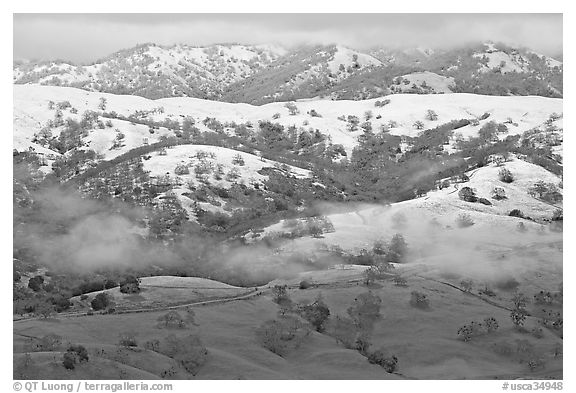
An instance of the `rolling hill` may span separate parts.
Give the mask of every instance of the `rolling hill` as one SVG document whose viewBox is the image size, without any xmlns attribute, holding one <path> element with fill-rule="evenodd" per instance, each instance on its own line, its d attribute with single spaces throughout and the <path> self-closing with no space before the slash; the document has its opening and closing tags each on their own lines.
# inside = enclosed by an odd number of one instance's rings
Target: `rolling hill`
<svg viewBox="0 0 576 393">
<path fill-rule="evenodd" d="M 140 96 L 153 99 L 171 97 L 191 97 L 229 102 L 241 102 L 260 105 L 265 103 L 319 97 L 360 100 L 378 97 L 385 94 L 410 92 L 419 94 L 461 92 L 496 95 L 536 95 L 554 97 L 562 97 L 562 62 L 526 49 L 488 42 L 448 50 L 416 48 L 400 49 L 378 48 L 363 52 L 337 44 L 327 45 L 314 45 L 285 48 L 274 45 L 255 45 L 223 44 L 201 47 L 178 45 L 167 47 L 150 44 L 144 44 L 117 52 L 90 65 L 81 65 L 63 61 L 14 62 L 13 83 L 77 87 L 91 91 Z M 405 85 L 394 81 L 398 76 L 410 81 Z"/>
</svg>

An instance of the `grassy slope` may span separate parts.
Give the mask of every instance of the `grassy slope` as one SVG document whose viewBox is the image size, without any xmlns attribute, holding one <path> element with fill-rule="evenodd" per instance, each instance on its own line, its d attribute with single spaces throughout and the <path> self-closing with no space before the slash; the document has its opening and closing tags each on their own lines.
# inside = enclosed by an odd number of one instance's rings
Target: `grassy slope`
<svg viewBox="0 0 576 393">
<path fill-rule="evenodd" d="M 431 274 L 412 267 L 404 274 L 408 278 L 409 288 L 395 287 L 391 281 L 384 281 L 370 289 L 382 298 L 382 319 L 376 324 L 373 340 L 373 348 L 384 347 L 400 359 L 400 373 L 409 378 L 477 378 L 527 374 L 526 366 L 494 353 L 490 346 L 496 342 L 505 341 L 513 344 L 515 339 L 526 339 L 534 344 L 539 355 L 546 360 L 548 373 L 555 376 L 561 368 L 561 361 L 552 358 L 551 352 L 553 345 L 562 341 L 546 330 L 542 339 L 515 332 L 508 317 L 509 312 L 443 284 L 426 279 Z M 268 294 L 253 299 L 218 305 L 195 308 L 198 327 L 193 327 L 191 331 L 198 333 L 210 351 L 209 360 L 196 377 L 205 379 L 235 378 L 268 379 L 304 378 L 309 379 L 384 379 L 398 377 L 386 373 L 378 367 L 370 365 L 358 353 L 338 346 L 332 338 L 316 333 L 309 336 L 300 348 L 282 358 L 260 347 L 255 341 L 254 330 L 264 321 L 275 317 L 277 308 Z M 51 332 L 62 335 L 71 342 L 78 342 L 110 352 L 122 331 L 136 331 L 138 343 L 173 333 L 179 335 L 189 334 L 190 330 L 165 330 L 156 327 L 156 320 L 162 312 L 116 315 L 100 315 L 61 319 L 57 321 L 32 320 L 15 323 L 15 352 L 21 352 L 23 339 L 18 333 L 38 337 Z M 346 309 L 357 295 L 367 291 L 366 287 L 352 283 L 348 285 L 335 285 L 306 290 L 291 290 L 290 294 L 295 301 L 308 302 L 321 292 L 333 315 L 346 315 Z M 456 339 L 456 329 L 472 320 L 480 321 L 492 315 L 500 322 L 500 330 L 493 335 L 480 337 L 468 344 Z M 150 363 L 150 356 L 158 356 L 147 352 L 127 351 L 131 353 L 119 359 L 129 366 L 158 375 L 161 368 L 169 366 L 170 361 L 162 358 Z M 419 310 L 408 305 L 411 290 L 418 290 L 427 294 L 431 303 L 431 310 Z M 509 306 L 506 293 L 499 291 L 497 297 L 490 300 Z M 82 378 L 75 372 L 54 374 L 62 378 Z M 529 318 L 525 327 L 536 326 L 536 320 Z M 148 364 L 160 362 L 152 368 Z"/>
</svg>

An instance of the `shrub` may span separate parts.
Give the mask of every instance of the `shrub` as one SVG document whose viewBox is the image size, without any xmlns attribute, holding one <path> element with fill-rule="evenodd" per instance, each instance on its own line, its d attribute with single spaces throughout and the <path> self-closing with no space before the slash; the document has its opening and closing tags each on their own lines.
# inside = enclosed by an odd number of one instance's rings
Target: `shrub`
<svg viewBox="0 0 576 393">
<path fill-rule="evenodd" d="M 96 311 L 105 309 L 106 308 L 110 305 L 111 301 L 109 295 L 106 293 L 100 293 L 95 296 L 95 298 L 91 301 L 91 305 L 92 309 Z"/>
<path fill-rule="evenodd" d="M 231 168 L 229 172 L 226 175 L 226 180 L 232 182 L 240 178 L 240 173 L 238 169 L 238 168 L 233 167 L 235 168 Z"/>
<path fill-rule="evenodd" d="M 167 328 L 185 328 L 185 322 L 182 316 L 176 310 L 172 310 L 159 317 L 157 320 L 159 322 L 159 326 Z"/>
<path fill-rule="evenodd" d="M 484 325 L 486 329 L 487 333 L 491 333 L 495 331 L 499 328 L 499 325 L 496 319 L 492 317 L 490 317 L 484 319 Z"/>
<path fill-rule="evenodd" d="M 348 131 L 356 131 L 359 123 L 360 123 L 360 121 L 358 117 L 353 115 L 348 115 L 347 118 L 347 124 L 346 126 Z"/>
<path fill-rule="evenodd" d="M 380 318 L 380 309 L 382 301 L 378 296 L 369 291 L 369 292 L 361 294 L 355 299 L 353 305 L 348 308 L 347 312 L 354 322 L 355 325 L 362 331 L 370 331 L 373 327 L 374 323 Z"/>
<path fill-rule="evenodd" d="M 526 310 L 517 308 L 511 311 L 510 316 L 512 320 L 512 322 L 517 329 L 520 329 L 523 325 L 526 318 L 527 313 Z"/>
<path fill-rule="evenodd" d="M 404 262 L 408 251 L 408 247 L 406 243 L 402 234 L 396 234 L 392 237 L 388 251 L 386 255 L 386 262 L 396 263 L 400 263 Z"/>
<path fill-rule="evenodd" d="M 410 304 L 414 307 L 422 309 L 428 309 L 430 304 L 428 297 L 424 294 L 420 292 L 416 291 L 412 291 L 411 294 Z"/>
<path fill-rule="evenodd" d="M 383 107 L 387 105 L 391 102 L 390 99 L 385 99 L 381 101 L 379 100 L 375 101 L 375 107 Z"/>
<path fill-rule="evenodd" d="M 71 370 L 75 369 L 76 360 L 76 356 L 73 353 L 67 352 L 65 354 L 64 352 L 62 363 L 65 368 L 69 370 Z"/>
<path fill-rule="evenodd" d="M 103 111 L 106 110 L 107 100 L 106 98 L 102 97 L 99 100 L 98 110 L 99 109 Z"/>
<path fill-rule="evenodd" d="M 299 284 L 299 289 L 303 289 L 302 290 L 310 288 L 312 285 L 309 281 L 305 280 L 301 280 Z"/>
<path fill-rule="evenodd" d="M 422 130 L 424 128 L 424 124 L 423 122 L 418 120 L 419 121 L 416 121 L 413 125 L 413 127 L 417 130 Z"/>
<path fill-rule="evenodd" d="M 28 286 L 28 288 L 32 289 L 35 293 L 43 289 L 44 277 L 39 275 L 29 279 Z"/>
<path fill-rule="evenodd" d="M 185 175 L 190 173 L 188 166 L 184 164 L 180 164 L 176 166 L 174 171 L 176 175 Z"/>
<path fill-rule="evenodd" d="M 541 370 L 545 368 L 545 361 L 542 359 L 530 359 L 527 364 L 529 369 L 531 372 L 535 372 Z"/>
<path fill-rule="evenodd" d="M 54 308 L 57 313 L 62 312 L 70 308 L 72 304 L 68 298 L 61 294 L 57 294 L 52 296 L 48 299 L 52 304 Z"/>
<path fill-rule="evenodd" d="M 465 342 L 470 341 L 474 337 L 479 336 L 482 332 L 482 324 L 478 323 L 479 322 L 472 321 L 470 324 L 462 326 L 458 330 L 457 334 L 458 338 Z"/>
<path fill-rule="evenodd" d="M 465 213 L 460 213 L 462 214 L 459 214 L 456 220 L 456 223 L 459 228 L 471 227 L 470 226 L 474 225 L 474 222 L 470 215 Z"/>
<path fill-rule="evenodd" d="M 322 117 L 315 109 L 311 109 L 309 113 L 310 116 L 313 117 Z"/>
<path fill-rule="evenodd" d="M 507 199 L 506 193 L 503 187 L 494 187 L 492 191 L 492 198 L 496 200 L 500 200 Z"/>
<path fill-rule="evenodd" d="M 509 216 L 513 217 L 524 218 L 526 218 L 525 217 L 522 211 L 518 209 L 512 209 L 514 210 L 510 211 Z"/>
<path fill-rule="evenodd" d="M 263 347 L 280 356 L 284 356 L 290 351 L 299 347 L 310 332 L 306 325 L 300 321 L 297 317 L 291 316 L 285 316 L 276 320 L 271 320 L 264 323 L 256 330 L 256 338 Z"/>
<path fill-rule="evenodd" d="M 474 190 L 470 187 L 465 186 L 460 189 L 458 193 L 459 198 L 467 202 L 476 202 L 478 199 L 476 195 Z"/>
<path fill-rule="evenodd" d="M 556 209 L 553 213 L 552 217 L 551 218 L 552 221 L 563 221 L 563 210 L 561 209 Z"/>
<path fill-rule="evenodd" d="M 125 293 L 139 293 L 140 291 L 140 280 L 134 276 L 130 275 L 126 277 L 120 282 L 120 292 Z"/>
<path fill-rule="evenodd" d="M 398 358 L 394 355 L 390 356 L 386 356 L 383 349 L 378 349 L 368 355 L 368 361 L 372 364 L 376 364 L 384 368 L 387 373 L 392 373 L 398 370 Z"/>
<path fill-rule="evenodd" d="M 284 107 L 287 108 L 290 115 L 296 115 L 299 113 L 299 109 L 297 107 L 294 102 L 289 102 L 285 104 Z"/>
<path fill-rule="evenodd" d="M 387 251 L 388 248 L 385 242 L 381 240 L 376 240 L 373 245 L 372 249 L 372 253 L 376 255 L 385 255 Z"/>
<path fill-rule="evenodd" d="M 243 166 L 245 165 L 245 161 L 241 154 L 237 154 L 233 157 L 232 164 L 235 165 L 239 166 Z"/>
<path fill-rule="evenodd" d="M 380 278 L 379 270 L 374 266 L 372 266 L 365 270 L 363 275 L 364 277 L 364 281 L 365 285 L 369 286 L 371 284 L 379 278 Z"/>
<path fill-rule="evenodd" d="M 208 358 L 208 351 L 201 341 L 199 337 L 195 335 L 191 335 L 184 337 L 177 337 L 174 335 L 169 335 L 160 341 L 158 352 L 170 357 L 175 360 L 184 367 L 185 370 L 195 376 L 199 370 L 206 362 Z"/>
<path fill-rule="evenodd" d="M 355 345 L 354 349 L 355 349 L 361 354 L 364 356 L 368 356 L 368 352 L 370 345 L 371 347 L 370 336 L 370 331 L 366 330 L 361 330 L 359 334 L 357 336 L 355 341 Z"/>
<path fill-rule="evenodd" d="M 278 304 L 285 300 L 290 298 L 289 297 L 287 291 L 287 285 L 276 285 L 272 288 L 273 300 L 274 302 Z"/>
<path fill-rule="evenodd" d="M 428 109 L 425 116 L 426 119 L 432 121 L 436 121 L 438 118 L 438 116 L 436 112 L 430 109 Z"/>
<path fill-rule="evenodd" d="M 372 135 L 372 123 L 368 121 L 367 121 L 363 123 L 359 126 L 365 131 L 363 132 L 368 133 L 363 135 Z"/>
<path fill-rule="evenodd" d="M 299 309 L 299 314 L 314 327 L 317 332 L 324 332 L 324 325 L 330 315 L 330 312 L 328 306 L 324 302 L 320 294 L 314 302 L 308 305 L 301 306 Z"/>
<path fill-rule="evenodd" d="M 519 309 L 525 309 L 527 305 L 528 301 L 528 299 L 524 294 L 520 293 L 516 293 L 511 300 L 514 306 L 514 308 Z"/>
<path fill-rule="evenodd" d="M 493 204 L 487 199 L 485 198 L 478 198 L 477 202 L 489 206 Z"/>
<path fill-rule="evenodd" d="M 74 369 L 77 363 L 88 362 L 89 358 L 88 353 L 85 347 L 81 345 L 70 345 L 67 351 L 63 356 L 63 366 L 67 369 L 71 370 Z"/>
<path fill-rule="evenodd" d="M 501 168 L 498 174 L 499 180 L 506 183 L 511 183 L 514 181 L 514 177 L 511 172 L 507 169 L 505 168 Z"/>
<path fill-rule="evenodd" d="M 104 288 L 106 289 L 110 289 L 115 287 L 118 286 L 118 283 L 112 279 L 106 279 L 104 283 Z"/>
<path fill-rule="evenodd" d="M 546 183 L 542 181 L 538 181 L 529 189 L 528 193 L 533 197 L 538 198 L 546 202 L 554 204 L 555 203 L 562 202 L 563 196 L 558 190 L 557 186 L 553 183 Z"/>
<path fill-rule="evenodd" d="M 548 305 L 552 303 L 553 301 L 552 293 L 548 292 L 541 291 L 534 295 L 534 300 L 537 305 Z"/>
</svg>

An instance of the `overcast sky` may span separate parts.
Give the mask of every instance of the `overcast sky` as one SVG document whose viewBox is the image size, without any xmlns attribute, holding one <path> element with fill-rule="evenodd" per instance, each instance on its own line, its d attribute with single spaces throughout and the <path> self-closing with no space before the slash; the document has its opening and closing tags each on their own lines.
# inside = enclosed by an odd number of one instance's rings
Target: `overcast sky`
<svg viewBox="0 0 576 393">
<path fill-rule="evenodd" d="M 547 55 L 557 55 L 562 53 L 562 14 L 557 14 L 14 14 L 14 59 L 63 59 L 78 62 L 90 62 L 124 48 L 131 47 L 139 43 L 153 42 L 159 44 L 184 43 L 194 45 L 204 45 L 216 43 L 276 43 L 288 46 L 303 43 L 339 43 L 359 49 L 380 45 L 387 46 L 419 46 L 436 48 L 451 47 L 473 41 L 490 40 L 528 47 Z"/>
</svg>

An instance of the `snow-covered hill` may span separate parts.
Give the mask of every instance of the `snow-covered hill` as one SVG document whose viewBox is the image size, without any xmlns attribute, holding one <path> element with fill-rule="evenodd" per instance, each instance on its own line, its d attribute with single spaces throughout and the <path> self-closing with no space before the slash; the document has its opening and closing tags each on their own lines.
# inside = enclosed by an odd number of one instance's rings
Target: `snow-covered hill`
<svg viewBox="0 0 576 393">
<path fill-rule="evenodd" d="M 245 184 L 251 188 L 264 189 L 263 182 L 268 179 L 267 175 L 261 173 L 264 168 L 275 168 L 288 176 L 293 176 L 297 178 L 306 178 L 311 176 L 311 172 L 297 167 L 285 165 L 281 168 L 277 162 L 261 158 L 255 155 L 217 146 L 201 145 L 182 145 L 151 154 L 144 162 L 143 168 L 155 182 L 166 178 L 173 186 L 170 191 L 178 200 L 180 204 L 186 211 L 189 217 L 195 217 L 194 208 L 199 207 L 205 210 L 224 213 L 229 210 L 226 201 L 219 197 L 214 197 L 209 201 L 194 201 L 187 196 L 191 189 L 195 189 L 205 184 L 224 189 L 229 189 L 234 183 Z M 162 199 L 166 194 L 162 194 L 157 198 Z"/>
<path fill-rule="evenodd" d="M 412 93 L 425 94 L 452 93 L 452 89 L 454 88 L 454 78 L 442 76 L 432 72 L 424 71 L 426 72 L 417 72 L 400 76 L 400 77 L 395 78 L 395 84 L 390 86 L 390 90 L 395 93 L 412 92 Z"/>
<path fill-rule="evenodd" d="M 224 123 L 229 122 L 258 124 L 258 120 L 269 120 L 284 125 L 316 129 L 329 136 L 334 144 L 342 144 L 349 152 L 357 143 L 357 139 L 363 130 L 349 131 L 346 122 L 337 118 L 351 115 L 363 119 L 368 111 L 372 112 L 370 121 L 375 132 L 392 121 L 397 124 L 389 130 L 391 134 L 414 136 L 421 132 L 413 126 L 416 121 L 422 121 L 425 130 L 453 120 L 479 118 L 486 113 L 490 115 L 479 122 L 478 126 L 470 125 L 457 130 L 465 137 L 475 136 L 482 125 L 490 121 L 505 123 L 511 119 L 514 124 L 509 126 L 507 134 L 502 136 L 519 134 L 543 124 L 552 113 L 563 113 L 562 100 L 542 97 L 503 97 L 468 94 L 450 94 L 428 95 L 398 94 L 387 97 L 390 101 L 386 106 L 375 107 L 377 99 L 358 101 L 305 100 L 296 103 L 299 113 L 291 116 L 284 103 L 272 103 L 260 106 L 209 101 L 193 98 L 169 98 L 157 100 L 149 100 L 141 97 L 91 92 L 73 88 L 32 85 L 14 85 L 14 148 L 21 151 L 33 147 L 39 152 L 46 151 L 33 141 L 35 136 L 49 120 L 53 120 L 56 110 L 48 108 L 50 101 L 56 102 L 69 101 L 76 114 L 71 113 L 69 108 L 63 111 L 63 117 L 79 119 L 86 110 L 99 111 L 101 97 L 106 99 L 106 111 L 114 111 L 127 117 L 137 111 L 149 111 L 148 118 L 160 122 L 167 118 L 180 121 L 187 116 L 192 117 L 201 130 L 208 129 L 200 122 L 207 117 L 212 117 Z M 150 144 L 159 140 L 161 136 L 172 134 L 169 130 L 161 127 L 156 133 L 150 134 L 146 126 L 112 118 L 112 129 L 96 129 L 85 139 L 91 149 L 110 158 L 143 144 L 146 138 Z M 114 140 L 116 127 L 126 136 L 123 147 L 110 151 Z M 438 120 L 426 120 L 426 113 L 429 108 L 438 114 Z M 313 109 L 322 117 L 315 117 L 307 114 Z M 154 112 L 158 107 L 164 110 Z"/>
<path fill-rule="evenodd" d="M 223 101 L 234 102 L 246 102 L 254 104 L 261 104 L 276 101 L 285 101 L 302 98 L 311 98 L 336 86 L 351 77 L 382 66 L 382 62 L 370 55 L 339 45 L 302 47 L 292 51 L 251 77 L 230 86 L 227 93 L 223 97 Z"/>
<path fill-rule="evenodd" d="M 427 242 L 421 237 L 430 237 L 435 230 L 458 231 L 457 219 L 460 214 L 468 214 L 474 223 L 472 231 L 478 231 L 489 239 L 494 239 L 495 234 L 516 233 L 520 221 L 524 224 L 527 232 L 544 234 L 539 223 L 508 215 L 514 209 L 520 209 L 523 214 L 537 221 L 549 221 L 555 210 L 562 207 L 562 203 L 552 204 L 537 199 L 529 195 L 528 191 L 538 181 L 558 185 L 562 179 L 539 166 L 514 157 L 502 166 L 493 164 L 468 172 L 469 181 L 439 190 L 433 191 L 422 197 L 388 205 L 368 205 L 348 212 L 328 214 L 327 219 L 334 225 L 334 232 L 324 234 L 322 238 L 307 237 L 295 240 L 293 244 L 286 245 L 287 249 L 314 249 L 321 244 L 339 246 L 346 250 L 370 249 L 376 240 L 388 239 L 396 233 L 402 233 L 409 244 L 421 244 Z M 470 187 L 476 191 L 476 196 L 488 199 L 493 205 L 465 202 L 458 197 L 458 190 L 463 187 Z M 265 229 L 261 236 L 273 235 L 287 231 L 283 221 Z M 498 173 L 503 167 L 507 169 L 513 174 L 515 180 L 511 183 L 505 183 L 499 180 Z M 493 187 L 501 187 L 508 198 L 500 200 L 491 199 Z M 403 216 L 403 223 L 399 223 L 398 216 Z"/>
<path fill-rule="evenodd" d="M 214 45 L 206 47 L 194 47 L 186 45 L 176 45 L 168 47 L 146 44 L 131 49 L 120 51 L 91 65 L 85 66 L 78 66 L 62 62 L 48 62 L 37 64 L 22 64 L 14 67 L 14 82 L 18 84 L 31 83 L 80 87 L 92 91 L 116 92 L 122 94 L 127 93 L 155 98 L 170 96 L 188 96 L 217 99 L 225 87 L 255 73 L 286 53 L 285 49 L 272 45 Z"/>
<path fill-rule="evenodd" d="M 164 46 L 145 44 L 119 51 L 90 65 L 78 65 L 63 61 L 15 62 L 13 68 L 13 79 L 16 84 L 37 83 L 47 85 L 77 87 L 92 91 L 136 95 L 153 99 L 169 97 L 193 97 L 224 101 L 257 104 L 323 96 L 335 99 L 366 99 L 389 93 L 391 80 L 400 76 L 406 77 L 411 84 L 396 86 L 393 92 L 404 92 L 413 85 L 420 86 L 424 82 L 428 86 L 413 92 L 423 94 L 455 91 L 502 95 L 538 95 L 558 97 L 562 95 L 562 62 L 526 49 L 510 47 L 502 44 L 483 43 L 447 50 L 424 48 L 391 49 L 379 48 L 364 52 L 336 44 L 328 45 L 302 46 L 288 49 L 273 45 L 218 44 L 204 47 L 184 45 Z"/>
</svg>

